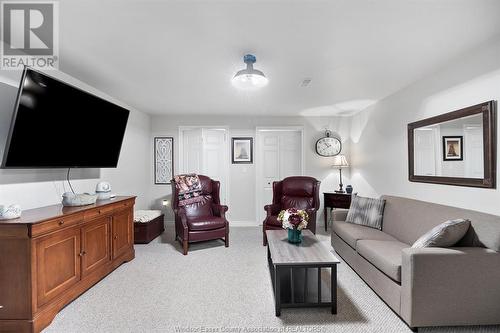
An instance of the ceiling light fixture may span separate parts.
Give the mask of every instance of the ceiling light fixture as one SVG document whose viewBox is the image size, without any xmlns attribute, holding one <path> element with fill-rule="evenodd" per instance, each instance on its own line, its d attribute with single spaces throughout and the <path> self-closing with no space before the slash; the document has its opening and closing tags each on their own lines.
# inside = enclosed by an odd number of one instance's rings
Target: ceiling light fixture
<svg viewBox="0 0 500 333">
<path fill-rule="evenodd" d="M 236 73 L 232 80 L 233 85 L 238 88 L 247 90 L 260 88 L 266 86 L 268 82 L 268 80 L 262 71 L 253 68 L 253 65 L 256 61 L 256 57 L 250 54 L 246 54 L 243 59 L 247 66 L 246 69 L 241 70 Z"/>
</svg>

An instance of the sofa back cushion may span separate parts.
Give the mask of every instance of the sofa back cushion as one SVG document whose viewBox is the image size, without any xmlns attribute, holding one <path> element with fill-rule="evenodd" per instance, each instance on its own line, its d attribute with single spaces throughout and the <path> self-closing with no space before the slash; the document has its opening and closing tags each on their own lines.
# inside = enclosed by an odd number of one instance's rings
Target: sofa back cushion
<svg viewBox="0 0 500 333">
<path fill-rule="evenodd" d="M 466 219 L 472 223 L 463 239 L 456 246 L 483 246 L 491 249 L 500 252 L 500 216 L 493 215 L 475 211 L 406 198 L 391 196 L 382 196 L 386 201 L 383 220 L 382 230 L 399 240 L 408 244 L 413 244 L 417 239 L 436 226 L 446 221 L 456 219 Z"/>
<path fill-rule="evenodd" d="M 318 182 L 315 178 L 303 176 L 286 177 L 282 182 L 281 191 L 281 198 L 280 202 L 282 209 L 292 208 L 303 209 L 315 208 L 315 198 L 317 190 L 317 186 Z"/>
<path fill-rule="evenodd" d="M 189 218 L 205 217 L 209 216 L 213 216 L 212 205 L 213 201 L 211 196 L 209 195 L 205 195 L 203 201 L 191 204 L 184 206 L 186 216 Z"/>
<path fill-rule="evenodd" d="M 281 203 L 282 209 L 294 208 L 301 209 L 306 209 L 313 208 L 313 199 L 312 197 L 308 197 L 294 196 L 283 195 L 282 198 Z"/>
</svg>

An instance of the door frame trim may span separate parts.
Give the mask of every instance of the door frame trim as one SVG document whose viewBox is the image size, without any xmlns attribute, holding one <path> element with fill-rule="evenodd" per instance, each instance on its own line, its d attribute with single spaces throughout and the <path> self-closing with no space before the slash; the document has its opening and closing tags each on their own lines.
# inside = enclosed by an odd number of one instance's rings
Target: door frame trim
<svg viewBox="0 0 500 333">
<path fill-rule="evenodd" d="M 254 161 L 256 170 L 255 175 L 255 205 L 256 203 L 255 211 L 255 215 L 259 227 L 264 222 L 258 220 L 261 212 L 263 210 L 263 206 L 260 205 L 259 195 L 260 193 L 259 189 L 261 184 L 259 180 L 260 180 L 262 171 L 262 167 L 260 164 L 259 147 L 261 139 L 259 133 L 269 131 L 300 132 L 301 138 L 301 175 L 304 175 L 305 165 L 304 133 L 304 126 L 255 126 L 255 138 Z"/>
</svg>

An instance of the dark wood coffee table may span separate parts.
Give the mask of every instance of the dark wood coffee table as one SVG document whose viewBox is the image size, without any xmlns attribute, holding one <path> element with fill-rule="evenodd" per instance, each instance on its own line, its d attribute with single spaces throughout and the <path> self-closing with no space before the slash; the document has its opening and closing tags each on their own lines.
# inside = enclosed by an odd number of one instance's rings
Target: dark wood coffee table
<svg viewBox="0 0 500 333">
<path fill-rule="evenodd" d="M 292 307 L 331 307 L 332 314 L 337 314 L 337 266 L 340 262 L 331 252 L 328 248 L 321 243 L 311 231 L 307 230 L 302 231 L 303 241 L 299 244 L 292 244 L 287 241 L 287 230 L 265 230 L 268 242 L 268 261 L 274 293 L 276 317 L 281 315 L 281 308 Z M 326 276 L 329 270 L 331 276 Z M 329 278 L 331 284 L 327 284 Z"/>
</svg>

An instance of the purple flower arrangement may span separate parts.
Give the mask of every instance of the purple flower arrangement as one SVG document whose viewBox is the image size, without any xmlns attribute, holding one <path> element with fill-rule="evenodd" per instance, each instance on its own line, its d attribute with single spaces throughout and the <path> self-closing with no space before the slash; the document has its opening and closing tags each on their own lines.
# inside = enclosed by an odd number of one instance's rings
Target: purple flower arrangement
<svg viewBox="0 0 500 333">
<path fill-rule="evenodd" d="M 278 220 L 282 223 L 282 227 L 285 229 L 290 229 L 299 230 L 299 231 L 307 227 L 309 217 L 305 210 L 301 210 L 294 208 L 289 208 L 280 212 L 278 216 Z"/>
</svg>

